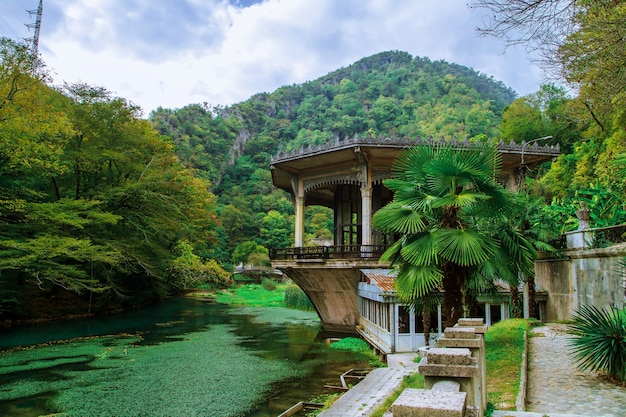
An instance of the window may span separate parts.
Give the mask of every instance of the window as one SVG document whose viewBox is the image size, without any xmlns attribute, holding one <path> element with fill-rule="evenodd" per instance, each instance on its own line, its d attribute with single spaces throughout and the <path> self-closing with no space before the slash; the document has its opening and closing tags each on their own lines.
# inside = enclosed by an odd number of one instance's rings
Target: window
<svg viewBox="0 0 626 417">
<path fill-rule="evenodd" d="M 398 306 L 398 332 L 401 334 L 406 334 L 411 333 L 410 324 L 410 309 L 404 306 Z"/>
</svg>

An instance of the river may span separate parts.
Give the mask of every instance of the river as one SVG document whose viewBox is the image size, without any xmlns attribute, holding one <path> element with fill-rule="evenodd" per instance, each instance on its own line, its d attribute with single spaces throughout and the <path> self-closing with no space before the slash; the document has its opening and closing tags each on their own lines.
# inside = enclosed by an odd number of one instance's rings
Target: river
<svg viewBox="0 0 626 417">
<path fill-rule="evenodd" d="M 351 368 L 367 368 L 367 358 L 358 354 L 328 348 L 316 313 L 274 307 L 268 308 L 234 307 L 191 299 L 171 299 L 151 308 L 104 317 L 48 323 L 0 331 L 0 416 L 30 417 L 63 412 L 65 416 L 145 416 L 274 417 L 295 403 L 322 393 L 324 383 L 338 384 L 340 374 Z"/>
</svg>

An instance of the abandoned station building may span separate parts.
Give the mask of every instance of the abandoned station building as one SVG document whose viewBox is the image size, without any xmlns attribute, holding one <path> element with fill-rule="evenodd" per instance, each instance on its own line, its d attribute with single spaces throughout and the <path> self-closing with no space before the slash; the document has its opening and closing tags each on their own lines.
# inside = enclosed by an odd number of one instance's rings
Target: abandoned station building
<svg viewBox="0 0 626 417">
<path fill-rule="evenodd" d="M 293 248 L 271 249 L 270 256 L 273 267 L 280 270 L 300 286 L 310 299 L 319 315 L 325 330 L 346 333 L 359 333 L 383 353 L 414 351 L 425 344 L 422 320 L 399 302 L 394 291 L 394 275 L 389 266 L 379 263 L 379 257 L 390 245 L 389 237 L 372 230 L 372 215 L 393 199 L 392 193 L 383 185 L 383 181 L 391 176 L 392 164 L 399 152 L 406 148 L 423 145 L 429 142 L 420 139 L 356 137 L 288 154 L 279 154 L 270 162 L 273 184 L 291 194 L 295 205 L 295 240 Z M 560 148 L 528 143 L 498 144 L 502 159 L 500 182 L 509 189 L 517 189 L 526 170 L 557 157 Z M 306 206 L 317 205 L 332 209 L 334 214 L 334 238 L 331 245 L 314 245 L 304 240 Z M 502 293 L 479 298 L 481 312 L 487 324 L 509 317 L 509 288 L 504 288 Z M 440 333 L 442 320 L 440 307 L 431 320 L 434 335 Z M 452 141 L 447 144 L 463 149 L 473 145 L 467 141 Z"/>
</svg>

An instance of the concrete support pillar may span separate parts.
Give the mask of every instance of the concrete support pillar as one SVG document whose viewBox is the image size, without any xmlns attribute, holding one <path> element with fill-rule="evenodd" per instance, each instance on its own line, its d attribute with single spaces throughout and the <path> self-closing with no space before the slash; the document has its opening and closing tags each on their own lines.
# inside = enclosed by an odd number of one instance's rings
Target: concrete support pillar
<svg viewBox="0 0 626 417">
<path fill-rule="evenodd" d="M 361 239 L 362 245 L 371 245 L 372 243 L 372 188 L 368 186 L 369 187 L 361 187 L 362 211 L 362 234 Z"/>
<path fill-rule="evenodd" d="M 291 177 L 291 185 L 294 197 L 295 220 L 294 241 L 294 247 L 304 247 L 304 229 L 305 207 L 305 193 L 303 179 L 295 175 Z"/>
</svg>

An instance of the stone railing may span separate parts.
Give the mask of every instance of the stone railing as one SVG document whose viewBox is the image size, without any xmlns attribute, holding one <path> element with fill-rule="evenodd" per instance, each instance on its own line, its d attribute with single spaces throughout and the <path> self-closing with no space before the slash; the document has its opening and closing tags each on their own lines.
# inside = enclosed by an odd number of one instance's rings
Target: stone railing
<svg viewBox="0 0 626 417">
<path fill-rule="evenodd" d="M 598 228 L 585 228 L 570 232 L 566 232 L 565 234 L 568 249 L 591 249 L 607 247 L 621 243 L 626 242 L 626 224 L 620 225 Z"/>
<path fill-rule="evenodd" d="M 474 145 L 467 138 L 463 139 L 453 138 L 449 140 L 442 138 L 438 140 L 431 137 L 424 139 L 419 137 L 415 138 L 393 136 L 389 137 L 380 136 L 376 137 L 369 136 L 363 137 L 356 135 L 353 137 L 349 137 L 314 147 L 309 146 L 301 149 L 290 152 L 279 152 L 271 161 L 271 165 L 287 160 L 298 159 L 315 154 L 356 146 L 396 146 L 400 148 L 404 148 L 417 145 L 433 144 L 438 143 L 460 148 L 468 148 Z M 559 145 L 554 146 L 550 145 L 545 145 L 541 146 L 536 142 L 529 146 L 526 142 L 516 143 L 513 141 L 507 144 L 501 141 L 497 145 L 499 150 L 509 153 L 530 154 L 537 153 L 549 155 L 556 157 L 560 154 L 560 149 Z"/>
<path fill-rule="evenodd" d="M 393 417 L 482 417 L 487 406 L 486 383 L 486 360 L 483 336 L 486 331 L 483 319 L 461 319 L 455 327 L 445 329 L 444 335 L 437 341 L 437 347 L 425 350 L 425 356 L 418 366 L 418 372 L 424 376 L 424 389 L 405 389 L 392 406 Z"/>
<path fill-rule="evenodd" d="M 270 249 L 270 260 L 316 260 L 339 259 L 366 259 L 370 260 L 379 258 L 389 246 L 387 245 L 342 245 L 340 246 L 314 246 L 310 247 L 274 248 Z"/>
</svg>

